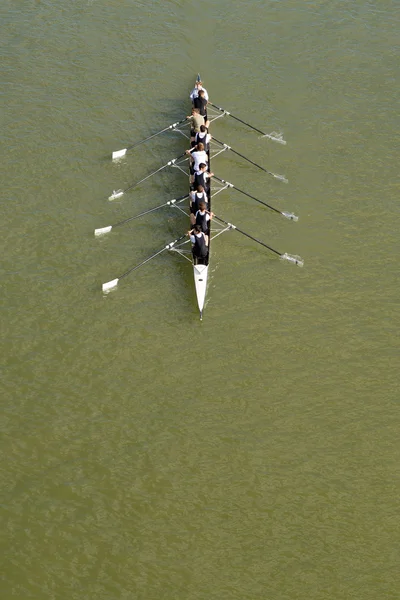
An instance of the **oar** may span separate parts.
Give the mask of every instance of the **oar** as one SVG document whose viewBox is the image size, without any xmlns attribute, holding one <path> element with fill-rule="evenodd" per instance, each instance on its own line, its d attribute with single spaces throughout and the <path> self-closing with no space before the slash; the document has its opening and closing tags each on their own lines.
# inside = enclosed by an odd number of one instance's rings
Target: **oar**
<svg viewBox="0 0 400 600">
<path fill-rule="evenodd" d="M 156 207 L 143 212 L 135 216 L 126 219 L 118 223 L 101 228 L 95 229 L 94 232 L 95 236 L 99 236 L 105 234 L 109 232 L 114 228 L 125 224 L 131 221 L 150 213 L 155 211 L 162 207 L 167 206 L 173 205 L 178 202 L 178 203 L 189 197 L 187 193 L 186 195 L 173 199 L 167 202 Z"/>
<path fill-rule="evenodd" d="M 281 144 L 286 145 L 286 141 L 283 139 L 282 135 L 275 132 L 270 133 L 272 134 L 267 134 L 233 115 L 228 111 L 210 102 L 209 103 L 210 105 L 238 121 L 266 137 L 276 142 Z"/>
<path fill-rule="evenodd" d="M 231 151 L 245 160 L 258 168 L 263 171 L 269 174 L 275 178 L 285 183 L 288 183 L 288 181 L 284 176 L 270 172 L 263 167 L 254 162 L 238 152 L 233 149 L 232 147 L 217 139 L 213 136 L 213 140 L 221 145 L 226 149 Z"/>
<path fill-rule="evenodd" d="M 109 200 L 113 200 L 118 198 L 128 191 L 132 189 L 159 172 L 169 166 L 173 165 L 176 161 L 185 156 L 187 156 L 185 152 L 167 163 L 138 182 L 133 184 L 124 190 L 114 190 L 112 194 L 108 198 Z"/>
<path fill-rule="evenodd" d="M 164 132 L 169 130 L 174 129 L 179 125 L 188 122 L 186 118 L 168 126 L 154 134 L 141 141 L 134 144 L 124 149 L 119 150 L 112 153 L 112 159 L 116 159 L 121 157 L 125 155 L 127 151 L 132 149 L 159 135 Z"/>
<path fill-rule="evenodd" d="M 248 193 L 238 188 L 233 184 L 229 182 L 214 175 L 214 178 L 224 184 L 228 187 L 232 188 L 241 193 L 254 200 L 276 212 L 280 214 L 289 220 L 298 221 L 298 217 L 293 213 L 286 212 L 284 211 L 280 211 L 276 208 L 262 201 Z"/>
<path fill-rule="evenodd" d="M 145 264 L 166 250 L 170 249 L 177 243 L 181 240 L 187 236 L 185 234 L 165 246 L 160 250 L 139 264 L 131 268 L 121 275 L 120 277 L 103 284 L 102 285 L 102 291 L 107 292 L 118 285 L 119 280 L 125 277 L 132 272 L 138 269 Z"/>
<path fill-rule="evenodd" d="M 286 253 L 282 254 L 268 245 L 247 233 L 242 230 L 238 228 L 234 225 L 217 216 L 214 213 L 214 218 L 223 223 L 259 244 L 263 246 L 279 256 L 281 259 L 286 260 L 295 264 L 299 266 L 303 266 L 304 262 L 300 257 L 290 255 Z"/>
</svg>

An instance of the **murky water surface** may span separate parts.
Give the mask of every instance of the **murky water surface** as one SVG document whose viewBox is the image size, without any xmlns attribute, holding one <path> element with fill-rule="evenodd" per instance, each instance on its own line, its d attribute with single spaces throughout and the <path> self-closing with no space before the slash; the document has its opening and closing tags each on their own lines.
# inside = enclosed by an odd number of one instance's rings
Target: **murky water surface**
<svg viewBox="0 0 400 600">
<path fill-rule="evenodd" d="M 2 0 L 1 16 L 2 152 L 1 433 L 2 598 L 49 600 L 172 599 L 379 600 L 399 598 L 399 400 L 397 175 L 398 5 L 394 2 L 226 2 L 154 2 Z M 228 152 L 214 160 L 213 172 L 279 209 L 300 215 L 296 224 L 233 191 L 221 193 L 214 202 L 217 214 L 279 251 L 302 255 L 306 264 L 301 270 L 233 231 L 216 239 L 204 321 L 198 321 L 190 264 L 167 252 L 122 280 L 116 291 L 103 297 L 100 286 L 151 255 L 187 229 L 186 216 L 166 208 L 95 239 L 93 229 L 115 223 L 186 192 L 187 180 L 177 171 L 166 169 L 114 202 L 106 200 L 113 189 L 126 188 L 181 153 L 187 144 L 179 134 L 167 133 L 131 151 L 117 165 L 110 160 L 111 152 L 148 136 L 189 113 L 188 93 L 199 70 L 213 101 L 263 131 L 283 131 L 287 146 L 275 144 L 228 117 L 215 122 L 214 135 L 268 170 L 288 176 L 287 186 Z"/>
</svg>

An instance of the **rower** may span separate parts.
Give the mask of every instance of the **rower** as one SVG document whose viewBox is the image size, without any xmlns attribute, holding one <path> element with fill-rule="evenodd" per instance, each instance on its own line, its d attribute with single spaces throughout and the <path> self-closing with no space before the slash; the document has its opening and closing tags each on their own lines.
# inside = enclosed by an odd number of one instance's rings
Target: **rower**
<svg viewBox="0 0 400 600">
<path fill-rule="evenodd" d="M 194 184 L 194 173 L 199 170 L 199 164 L 203 164 L 208 162 L 208 157 L 207 153 L 204 149 L 204 144 L 200 142 L 197 146 L 195 146 L 191 149 L 185 152 L 190 155 L 192 161 L 190 169 L 191 177 L 191 183 Z"/>
<path fill-rule="evenodd" d="M 195 225 L 188 233 L 190 240 L 192 243 L 192 253 L 196 264 L 205 264 L 206 259 L 208 255 L 208 237 L 202 230 L 201 226 Z"/>
<path fill-rule="evenodd" d="M 203 164 L 208 162 L 208 156 L 203 143 L 199 142 L 195 147 L 188 151 L 192 158 L 194 163 L 193 167 L 195 172 L 199 170 L 199 164 Z"/>
<path fill-rule="evenodd" d="M 197 189 L 199 185 L 203 186 L 204 190 L 208 193 L 209 187 L 209 180 L 214 174 L 214 173 L 207 171 L 207 163 L 199 163 L 199 170 L 194 172 L 194 188 Z"/>
<path fill-rule="evenodd" d="M 191 125 L 191 129 L 190 133 L 191 137 L 191 142 L 193 142 L 195 137 L 196 133 L 200 132 L 200 127 L 205 124 L 205 120 L 203 116 L 199 114 L 201 113 L 200 112 L 198 108 L 193 108 L 191 114 L 185 118 L 190 119 Z"/>
<path fill-rule="evenodd" d="M 195 217 L 195 221 L 196 225 L 200 225 L 203 232 L 208 232 L 209 230 L 211 220 L 214 215 L 214 213 L 207 211 L 207 204 L 202 200 L 199 204 L 199 209 L 196 213 Z"/>
<path fill-rule="evenodd" d="M 192 103 L 194 99 L 198 97 L 198 94 L 201 89 L 202 91 L 203 89 L 205 98 L 208 102 L 209 98 L 209 97 L 206 89 L 202 86 L 202 82 L 200 81 L 196 81 L 195 86 L 191 93 L 190 94 L 190 98 L 192 101 Z"/>
<path fill-rule="evenodd" d="M 202 89 L 198 91 L 198 96 L 193 99 L 193 104 L 194 108 L 198 108 L 200 112 L 200 113 L 204 118 L 206 127 L 209 127 L 209 123 L 207 115 L 207 106 L 208 102 L 206 98 L 205 99 L 205 94 L 203 89 Z"/>
<path fill-rule="evenodd" d="M 200 142 L 203 143 L 205 151 L 208 152 L 210 140 L 212 139 L 211 135 L 208 132 L 206 125 L 201 125 L 199 133 L 196 133 L 194 141 L 197 146 Z"/>
<path fill-rule="evenodd" d="M 203 186 L 199 185 L 196 191 L 191 192 L 190 197 L 190 220 L 192 225 L 194 225 L 196 221 L 196 214 L 199 209 L 200 202 L 204 202 L 208 209 L 208 198 Z"/>
</svg>

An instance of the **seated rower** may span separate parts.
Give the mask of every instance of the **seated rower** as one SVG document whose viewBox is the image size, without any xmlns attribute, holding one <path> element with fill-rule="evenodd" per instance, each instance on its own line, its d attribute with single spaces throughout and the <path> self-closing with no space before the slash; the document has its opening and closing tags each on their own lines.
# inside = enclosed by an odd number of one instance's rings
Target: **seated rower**
<svg viewBox="0 0 400 600">
<path fill-rule="evenodd" d="M 203 186 L 199 184 L 197 191 L 191 192 L 190 197 L 190 220 L 192 225 L 194 225 L 196 221 L 196 214 L 199 209 L 200 202 L 205 203 L 207 209 L 208 207 L 208 198 Z"/>
<path fill-rule="evenodd" d="M 189 237 L 192 244 L 192 252 L 195 262 L 204 262 L 208 255 L 208 236 L 204 233 L 199 225 L 194 225 L 193 229 L 188 232 Z"/>
<path fill-rule="evenodd" d="M 193 99 L 193 104 L 194 108 L 198 108 L 201 116 L 202 115 L 204 117 L 205 121 L 205 125 L 208 129 L 209 123 L 207 115 L 207 106 L 208 102 L 206 98 L 205 97 L 204 91 L 202 88 L 198 93 L 197 97 Z"/>
<path fill-rule="evenodd" d="M 200 112 L 198 108 L 193 108 L 192 111 L 191 115 L 190 115 L 185 118 L 190 119 L 191 123 L 191 129 L 190 133 L 191 137 L 191 142 L 193 142 L 195 137 L 196 133 L 200 132 L 200 127 L 205 124 L 205 120 L 203 116 L 199 114 L 201 113 Z"/>
<path fill-rule="evenodd" d="M 193 161 L 194 165 L 194 170 L 199 171 L 199 165 L 204 163 L 208 163 L 208 156 L 203 143 L 199 142 L 200 143 L 185 152 L 190 155 Z"/>
<path fill-rule="evenodd" d="M 196 81 L 195 86 L 194 88 L 190 94 L 190 99 L 193 101 L 197 97 L 200 90 L 203 90 L 205 98 L 208 102 L 209 98 L 209 97 L 206 89 L 202 86 L 202 82 L 200 81 Z"/>
<path fill-rule="evenodd" d="M 203 232 L 208 233 L 210 226 L 210 222 L 215 213 L 208 212 L 206 203 L 202 200 L 199 204 L 199 209 L 196 213 L 195 218 L 195 224 L 201 226 Z"/>
<path fill-rule="evenodd" d="M 206 152 L 202 143 L 200 143 L 191 149 L 186 151 L 187 154 L 191 155 L 192 162 L 190 171 L 191 173 L 191 183 L 195 182 L 194 181 L 194 173 L 199 170 L 199 164 L 203 164 L 208 162 L 208 156 Z"/>
<path fill-rule="evenodd" d="M 214 173 L 207 171 L 207 163 L 200 163 L 198 170 L 194 172 L 194 188 L 197 189 L 199 185 L 203 186 L 204 190 L 208 193 L 210 187 L 209 183 L 209 179 L 214 175 Z"/>
<path fill-rule="evenodd" d="M 201 125 L 199 133 L 196 133 L 194 141 L 197 146 L 200 142 L 203 143 L 205 151 L 208 153 L 210 140 L 212 139 L 211 135 L 208 133 L 207 128 L 205 125 Z"/>
</svg>

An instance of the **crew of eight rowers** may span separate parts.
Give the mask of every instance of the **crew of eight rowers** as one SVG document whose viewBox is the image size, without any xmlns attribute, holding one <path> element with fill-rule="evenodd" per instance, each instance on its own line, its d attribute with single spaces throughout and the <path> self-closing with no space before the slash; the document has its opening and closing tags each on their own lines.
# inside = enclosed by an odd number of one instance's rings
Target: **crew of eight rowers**
<svg viewBox="0 0 400 600">
<path fill-rule="evenodd" d="M 191 148 L 185 152 L 190 155 L 190 181 L 191 185 L 190 200 L 190 221 L 193 228 L 188 232 L 192 245 L 193 257 L 197 263 L 204 263 L 208 255 L 208 248 L 210 224 L 213 214 L 208 209 L 209 179 L 214 175 L 208 171 L 208 153 L 211 137 L 208 132 L 209 122 L 207 115 L 208 94 L 201 81 L 197 81 L 190 95 L 193 106 L 191 115 L 187 117 L 191 124 Z"/>
</svg>

